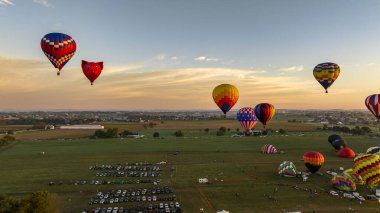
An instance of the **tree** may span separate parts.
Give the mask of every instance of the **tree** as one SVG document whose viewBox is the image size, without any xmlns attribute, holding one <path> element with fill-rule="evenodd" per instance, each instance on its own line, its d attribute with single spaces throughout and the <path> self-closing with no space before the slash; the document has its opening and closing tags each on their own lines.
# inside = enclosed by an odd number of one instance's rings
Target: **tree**
<svg viewBox="0 0 380 213">
<path fill-rule="evenodd" d="M 240 129 L 238 128 L 235 130 L 238 132 L 240 132 Z"/>
<path fill-rule="evenodd" d="M 219 130 L 220 131 L 224 133 L 226 132 L 226 127 L 220 127 Z"/>
<path fill-rule="evenodd" d="M 117 138 L 118 136 L 118 128 L 110 128 L 105 131 L 103 130 L 96 130 L 93 136 L 93 137 L 98 138 Z"/>
<path fill-rule="evenodd" d="M 180 130 L 177 131 L 173 134 L 177 137 L 183 137 L 184 135 L 182 131 Z"/>
<path fill-rule="evenodd" d="M 20 202 L 17 200 L 13 198 L 2 196 L 0 196 L 0 212 L 5 213 L 11 213 L 18 212 L 20 207 Z"/>
<path fill-rule="evenodd" d="M 209 128 L 205 128 L 204 131 L 207 133 L 209 133 Z"/>
<path fill-rule="evenodd" d="M 49 193 L 45 191 L 41 191 L 43 192 L 35 192 L 28 195 L 21 201 L 21 205 L 22 205 L 21 210 L 22 212 L 35 213 L 33 212 L 44 213 L 50 213 L 51 211 L 51 206 L 49 200 Z"/>
<path fill-rule="evenodd" d="M 220 130 L 219 129 L 216 133 L 217 136 L 224 136 L 225 132 Z"/>
<path fill-rule="evenodd" d="M 9 130 L 8 129 L 7 134 L 12 134 L 13 136 L 14 132 L 13 130 Z"/>
<path fill-rule="evenodd" d="M 279 131 L 279 134 L 281 134 L 285 135 L 286 133 L 287 132 L 283 129 L 279 129 L 278 133 Z"/>
<path fill-rule="evenodd" d="M 154 132 L 153 134 L 153 138 L 159 138 L 159 132 Z"/>
</svg>

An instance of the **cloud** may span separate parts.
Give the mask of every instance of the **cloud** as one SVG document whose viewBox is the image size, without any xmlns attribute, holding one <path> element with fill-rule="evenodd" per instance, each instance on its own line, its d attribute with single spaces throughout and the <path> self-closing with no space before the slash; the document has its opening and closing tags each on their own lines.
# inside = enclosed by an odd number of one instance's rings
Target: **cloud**
<svg viewBox="0 0 380 213">
<path fill-rule="evenodd" d="M 301 72 L 305 69 L 304 68 L 301 64 L 300 66 L 293 66 L 284 68 L 280 68 L 279 71 L 284 72 L 290 73 Z"/>
<path fill-rule="evenodd" d="M 51 0 L 33 0 L 33 2 L 41 5 L 45 7 L 49 7 L 52 8 L 55 6 L 49 1 Z"/>
<path fill-rule="evenodd" d="M 160 54 L 156 56 L 155 57 L 156 60 L 162 61 L 166 59 L 167 58 L 166 54 L 160 53 L 162 54 Z"/>
<path fill-rule="evenodd" d="M 10 0 L 0 0 L 0 5 L 5 5 L 6 6 L 10 5 L 14 6 L 14 3 Z"/>
<path fill-rule="evenodd" d="M 216 85 L 224 83 L 234 84 L 240 90 L 240 98 L 235 108 L 253 105 L 260 102 L 270 102 L 278 108 L 344 108 L 362 106 L 362 97 L 366 94 L 359 94 L 355 88 L 345 89 L 334 85 L 334 90 L 327 95 L 314 79 L 302 78 L 298 76 L 275 76 L 259 75 L 265 70 L 236 69 L 220 67 L 168 69 L 143 71 L 140 65 L 106 66 L 101 74 L 92 87 L 83 74 L 80 66 L 73 68 L 64 68 L 60 77 L 55 76 L 56 71 L 48 60 L 37 60 L 10 58 L 0 56 L 0 96 L 2 100 L 0 104 L 0 109 L 22 109 L 26 110 L 41 109 L 86 109 L 90 110 L 105 109 L 139 110 L 144 109 L 217 109 L 211 97 L 211 92 Z M 324 97 L 322 102 L 320 96 Z M 365 93 L 368 91 L 359 91 Z"/>
<path fill-rule="evenodd" d="M 212 62 L 216 62 L 220 60 L 217 58 L 209 58 L 204 56 L 200 56 L 193 59 L 196 61 L 201 61 Z"/>
<path fill-rule="evenodd" d="M 177 56 L 173 56 L 169 59 L 174 60 L 179 60 L 179 58 Z"/>
</svg>

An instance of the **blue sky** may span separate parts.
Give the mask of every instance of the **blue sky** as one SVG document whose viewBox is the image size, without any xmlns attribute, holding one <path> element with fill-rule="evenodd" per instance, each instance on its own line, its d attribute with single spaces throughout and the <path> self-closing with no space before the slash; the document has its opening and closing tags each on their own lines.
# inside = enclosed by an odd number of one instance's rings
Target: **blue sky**
<svg viewBox="0 0 380 213">
<path fill-rule="evenodd" d="M 44 81 L 58 81 L 50 87 L 64 97 L 66 88 L 81 92 L 90 92 L 94 97 L 81 101 L 80 97 L 55 100 L 55 104 L 42 102 L 39 98 L 48 86 L 28 93 L 29 97 L 39 100 L 31 108 L 51 108 L 154 109 L 166 108 L 175 109 L 190 109 L 203 107 L 210 109 L 215 107 L 209 94 L 218 83 L 233 83 L 244 90 L 237 106 L 253 105 L 258 102 L 272 102 L 279 108 L 363 108 L 364 97 L 380 91 L 379 77 L 380 39 L 380 1 L 328 0 L 313 1 L 301 0 L 236 1 L 212 0 L 206 1 L 84 0 L 0 0 L 0 22 L 1 26 L 0 53 L 0 76 L 7 77 L 16 84 L 28 82 L 32 88 Z M 71 35 L 78 44 L 76 55 L 64 68 L 64 82 L 53 78 L 53 69 L 41 51 L 39 44 L 41 37 L 50 32 L 61 32 Z M 327 61 L 337 62 L 342 68 L 341 75 L 332 87 L 327 97 L 323 92 L 323 88 L 313 79 L 312 70 L 315 65 Z M 105 62 L 105 68 L 97 83 L 98 87 L 89 91 L 81 85 L 86 83 L 78 65 L 82 59 Z M 25 107 L 23 95 L 27 89 L 10 92 L 0 85 L 1 93 L 8 97 L 9 103 L 0 105 L 0 109 L 19 108 Z M 39 63 L 41 67 L 30 76 L 12 76 L 16 68 L 8 61 L 24 60 Z M 108 95 L 99 90 L 108 90 L 112 94 L 116 91 L 134 94 L 104 99 L 98 104 L 99 97 Z M 151 97 L 150 90 L 166 94 L 155 97 L 154 105 L 144 100 Z M 132 86 L 135 78 L 143 80 L 147 74 L 147 86 Z M 165 82 L 149 81 L 149 76 L 155 76 L 162 80 L 162 75 L 168 76 Z M 194 98 L 181 90 L 198 91 Z M 22 73 L 31 72 L 26 67 L 17 68 Z M 271 85 L 270 90 L 264 85 Z"/>
</svg>

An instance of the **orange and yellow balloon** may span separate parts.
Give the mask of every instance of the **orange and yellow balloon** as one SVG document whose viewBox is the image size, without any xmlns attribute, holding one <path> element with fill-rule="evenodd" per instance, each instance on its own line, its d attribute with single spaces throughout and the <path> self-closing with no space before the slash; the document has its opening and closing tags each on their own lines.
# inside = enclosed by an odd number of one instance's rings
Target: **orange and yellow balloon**
<svg viewBox="0 0 380 213">
<path fill-rule="evenodd" d="M 230 84 L 221 84 L 214 88 L 212 95 L 215 102 L 218 106 L 223 112 L 225 114 L 234 106 L 239 98 L 239 93 L 238 89 L 234 86 Z"/>
</svg>

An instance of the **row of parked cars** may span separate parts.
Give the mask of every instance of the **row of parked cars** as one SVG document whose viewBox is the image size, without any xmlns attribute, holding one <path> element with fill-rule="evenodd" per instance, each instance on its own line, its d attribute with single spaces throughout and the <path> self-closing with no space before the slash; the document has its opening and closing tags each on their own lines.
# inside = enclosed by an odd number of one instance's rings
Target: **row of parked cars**
<svg viewBox="0 0 380 213">
<path fill-rule="evenodd" d="M 130 171 L 126 172 L 122 171 L 116 171 L 112 172 L 100 172 L 96 173 L 96 176 L 99 177 L 160 177 L 161 175 L 160 171 L 139 171 Z"/>
<path fill-rule="evenodd" d="M 169 195 L 167 196 L 140 196 L 130 197 L 110 198 L 100 198 L 90 199 L 90 201 L 88 203 L 89 205 L 104 204 L 123 203 L 124 202 L 147 202 L 166 201 L 176 201 L 177 199 L 176 195 Z"/>
<path fill-rule="evenodd" d="M 98 166 L 98 165 L 93 166 L 89 166 L 89 169 L 92 170 L 127 170 L 144 171 L 150 171 L 150 170 L 154 171 L 158 171 L 161 169 L 157 166 L 153 166 L 150 162 L 150 164 L 146 163 L 148 164 L 141 164 L 123 165 L 102 165 Z"/>
<path fill-rule="evenodd" d="M 127 189 L 121 190 L 123 189 L 114 190 L 107 192 L 98 192 L 97 194 L 97 198 L 102 198 L 106 196 L 107 196 L 111 197 L 109 198 L 116 197 L 135 196 L 157 194 L 168 194 L 172 193 L 172 189 L 168 186 L 163 186 L 165 187 L 146 188 L 131 189 Z"/>
<path fill-rule="evenodd" d="M 117 207 L 99 207 L 92 209 L 85 209 L 81 212 L 84 213 L 137 213 L 141 212 L 148 213 L 182 213 L 182 210 L 179 203 L 169 202 L 171 203 L 148 204 L 150 205 L 143 206 L 137 205 L 139 206 L 133 206 L 121 207 L 115 206 Z"/>
<path fill-rule="evenodd" d="M 55 182 L 56 181 L 51 181 L 47 184 L 50 186 L 54 186 L 55 185 L 60 186 L 65 184 L 72 185 L 76 185 L 74 186 L 81 185 L 117 185 L 136 184 L 152 184 L 156 185 L 160 183 L 160 180 L 158 179 L 145 179 L 139 180 L 133 179 L 135 180 L 82 180 L 72 181 L 65 183 L 63 181 L 59 181 Z"/>
</svg>

